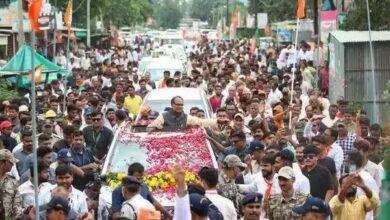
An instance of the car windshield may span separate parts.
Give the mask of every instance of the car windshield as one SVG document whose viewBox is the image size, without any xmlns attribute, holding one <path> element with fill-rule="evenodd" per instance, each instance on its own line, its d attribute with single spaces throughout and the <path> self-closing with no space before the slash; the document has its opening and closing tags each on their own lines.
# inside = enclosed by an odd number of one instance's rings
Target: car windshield
<svg viewBox="0 0 390 220">
<path fill-rule="evenodd" d="M 172 78 L 174 74 L 177 70 L 178 71 L 183 72 L 183 70 L 177 69 L 146 69 L 145 73 L 146 72 L 150 72 L 152 82 L 153 81 L 157 81 L 162 79 L 163 77 L 163 72 L 167 70 L 170 71 L 170 74 Z"/>
<path fill-rule="evenodd" d="M 114 151 L 108 159 L 109 161 L 108 168 L 108 172 L 121 173 L 127 173 L 128 166 L 134 162 L 138 162 L 144 165 L 145 165 L 146 170 L 148 168 L 147 157 L 147 153 L 145 149 L 140 147 L 138 143 L 130 142 L 132 143 L 125 144 L 119 141 L 116 141 Z"/>
<path fill-rule="evenodd" d="M 170 100 L 147 100 L 146 103 L 146 105 L 150 106 L 150 108 L 154 111 L 163 112 L 166 107 L 170 107 Z M 189 114 L 191 108 L 194 107 L 198 107 L 198 108 L 203 110 L 206 111 L 206 107 L 202 101 L 200 100 L 186 100 L 184 103 L 184 112 L 188 114 Z"/>
<path fill-rule="evenodd" d="M 145 61 L 141 61 L 139 65 L 139 70 L 142 74 L 146 68 L 149 64 L 153 62 L 153 60 L 143 60 Z"/>
<path fill-rule="evenodd" d="M 180 45 L 184 43 L 184 40 L 182 39 L 162 39 L 161 41 L 161 45 L 170 44 L 180 44 Z"/>
</svg>

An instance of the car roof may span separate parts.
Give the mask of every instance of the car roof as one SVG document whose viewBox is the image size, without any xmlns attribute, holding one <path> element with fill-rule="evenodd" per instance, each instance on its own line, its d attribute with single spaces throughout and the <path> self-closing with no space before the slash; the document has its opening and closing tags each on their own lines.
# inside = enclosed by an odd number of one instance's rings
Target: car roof
<svg viewBox="0 0 390 220">
<path fill-rule="evenodd" d="M 175 96 L 180 96 L 185 100 L 202 100 L 202 95 L 203 95 L 201 90 L 197 88 L 166 88 L 162 89 L 158 89 L 150 91 L 145 99 L 146 100 L 150 101 L 155 100 L 170 100 Z"/>
<path fill-rule="evenodd" d="M 184 70 L 184 68 L 183 64 L 181 60 L 164 57 L 163 58 L 159 58 L 155 60 L 147 66 L 146 70 L 149 69 L 171 69 Z"/>
</svg>

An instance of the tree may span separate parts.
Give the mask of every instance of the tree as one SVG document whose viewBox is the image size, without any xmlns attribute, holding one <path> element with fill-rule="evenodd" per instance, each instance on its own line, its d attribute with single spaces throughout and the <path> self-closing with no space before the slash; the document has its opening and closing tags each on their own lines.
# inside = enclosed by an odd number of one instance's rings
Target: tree
<svg viewBox="0 0 390 220">
<path fill-rule="evenodd" d="M 152 15 L 153 11 L 152 7 L 151 0 L 117 0 L 113 1 L 101 0 L 91 0 L 91 15 L 90 19 L 92 20 L 99 16 L 103 16 L 103 21 L 104 19 L 106 25 L 111 24 L 119 27 L 122 26 L 129 26 L 133 24 L 140 23 L 146 21 L 147 17 Z M 76 1 L 73 1 L 73 7 L 72 22 L 73 26 L 84 28 L 86 27 L 86 6 L 87 8 L 86 0 L 80 0 Z M 67 4 L 69 0 L 50 0 L 50 3 L 55 6 L 57 6 L 58 10 L 65 12 Z"/>
<path fill-rule="evenodd" d="M 258 13 L 265 12 L 263 13 L 268 13 L 268 18 L 270 22 L 276 22 L 286 20 L 294 19 L 296 16 L 296 1 L 286 0 L 277 0 L 279 1 L 271 0 L 250 0 L 249 3 L 248 13 L 251 14 L 255 15 Z"/>
<path fill-rule="evenodd" d="M 341 25 L 341 29 L 346 30 L 368 30 L 367 9 L 365 0 L 358 1 L 354 1 L 352 4 L 350 9 L 347 14 L 345 23 Z M 390 0 L 369 0 L 370 12 L 371 22 L 371 26 L 372 30 L 388 30 L 390 27 L 390 18 L 388 14 L 390 10 Z"/>
<path fill-rule="evenodd" d="M 158 2 L 157 2 L 155 6 L 154 16 L 157 23 L 157 26 L 159 26 L 163 28 L 176 28 L 178 27 L 180 22 L 184 15 L 185 10 L 184 9 L 184 3 L 183 1 L 175 0 L 162 0 Z"/>
<path fill-rule="evenodd" d="M 214 1 L 208 0 L 191 0 L 188 10 L 189 10 L 189 14 L 191 18 L 197 18 L 203 21 L 207 21 L 210 20 L 211 15 L 211 11 L 212 11 L 215 5 Z"/>
<path fill-rule="evenodd" d="M 153 12 L 152 6 L 150 1 L 142 0 L 116 0 L 114 1 L 110 1 L 106 8 L 104 10 L 104 20 L 107 26 L 110 23 L 117 27 L 125 26 L 129 26 L 134 24 L 141 23 L 145 22 L 148 16 L 152 16 Z"/>
</svg>

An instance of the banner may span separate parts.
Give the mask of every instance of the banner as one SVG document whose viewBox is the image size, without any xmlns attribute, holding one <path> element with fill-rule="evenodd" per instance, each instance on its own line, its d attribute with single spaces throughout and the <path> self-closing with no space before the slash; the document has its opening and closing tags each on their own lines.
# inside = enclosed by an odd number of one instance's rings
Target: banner
<svg viewBox="0 0 390 220">
<path fill-rule="evenodd" d="M 246 20 L 246 27 L 249 28 L 254 28 L 255 26 L 255 16 L 253 15 L 248 14 Z"/>
<path fill-rule="evenodd" d="M 337 10 L 333 10 L 335 11 L 321 11 L 320 18 L 321 41 L 324 42 L 326 42 L 328 37 L 328 34 L 333 31 L 337 30 L 337 17 L 338 15 Z"/>
<path fill-rule="evenodd" d="M 267 27 L 268 21 L 268 14 L 266 13 L 258 13 L 257 16 L 257 28 L 260 29 L 265 29 L 266 25 Z"/>
<path fill-rule="evenodd" d="M 39 26 L 40 30 L 48 30 L 54 28 L 55 17 L 54 12 L 52 9 L 52 7 L 49 3 L 45 3 L 42 8 L 40 15 L 38 19 Z"/>
</svg>

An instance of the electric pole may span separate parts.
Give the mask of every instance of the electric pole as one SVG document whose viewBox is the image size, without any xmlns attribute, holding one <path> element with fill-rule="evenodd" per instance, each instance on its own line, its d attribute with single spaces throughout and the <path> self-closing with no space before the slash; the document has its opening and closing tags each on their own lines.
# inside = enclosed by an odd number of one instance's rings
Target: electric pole
<svg viewBox="0 0 390 220">
<path fill-rule="evenodd" d="M 24 43 L 25 42 L 24 37 L 23 20 L 23 0 L 18 0 L 18 6 L 17 10 L 18 16 L 18 46 L 21 47 Z"/>
<path fill-rule="evenodd" d="M 90 39 L 91 41 L 90 37 L 91 39 L 90 24 L 90 0 L 87 0 L 87 46 L 89 47 L 91 44 Z"/>
</svg>

